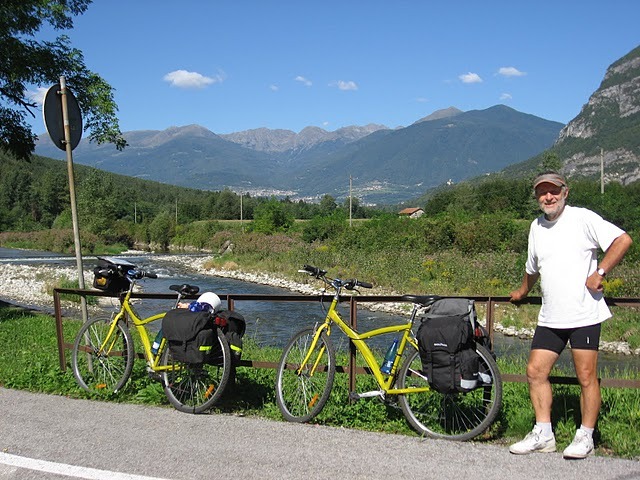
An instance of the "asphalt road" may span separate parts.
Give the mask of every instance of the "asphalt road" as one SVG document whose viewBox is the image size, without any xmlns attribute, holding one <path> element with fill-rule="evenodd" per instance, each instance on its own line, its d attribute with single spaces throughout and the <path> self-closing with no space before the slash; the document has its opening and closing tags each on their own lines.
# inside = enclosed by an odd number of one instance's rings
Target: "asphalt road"
<svg viewBox="0 0 640 480">
<path fill-rule="evenodd" d="M 428 478 L 447 479 L 476 478 L 480 480 L 503 479 L 525 480 L 568 479 L 626 480 L 640 479 L 640 462 L 593 456 L 585 460 L 567 462 L 559 453 L 516 456 L 509 454 L 507 447 L 442 441 L 337 428 L 295 424 L 229 415 L 189 415 L 165 408 L 72 399 L 0 388 L 0 479 L 56 479 L 79 478 L 121 480 L 176 479 L 212 479 L 225 478 L 270 480 L 293 479 L 405 479 Z"/>
</svg>

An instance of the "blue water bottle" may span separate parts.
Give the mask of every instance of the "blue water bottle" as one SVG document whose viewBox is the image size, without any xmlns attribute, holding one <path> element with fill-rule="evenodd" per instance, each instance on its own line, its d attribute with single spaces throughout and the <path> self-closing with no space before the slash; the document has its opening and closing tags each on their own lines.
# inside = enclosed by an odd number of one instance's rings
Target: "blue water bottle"
<svg viewBox="0 0 640 480">
<path fill-rule="evenodd" d="M 388 375 L 391 371 L 394 362 L 398 347 L 398 338 L 395 338 L 393 342 L 389 348 L 384 358 L 383 363 L 381 367 L 381 372 Z"/>
<path fill-rule="evenodd" d="M 157 354 L 163 337 L 163 333 L 161 328 L 157 334 L 152 345 L 151 350 L 154 355 Z"/>
</svg>

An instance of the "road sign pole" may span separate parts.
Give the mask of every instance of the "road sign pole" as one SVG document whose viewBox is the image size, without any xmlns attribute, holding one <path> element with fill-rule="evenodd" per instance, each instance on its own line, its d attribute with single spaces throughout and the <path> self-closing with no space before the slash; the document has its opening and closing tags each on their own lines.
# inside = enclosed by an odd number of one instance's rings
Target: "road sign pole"
<svg viewBox="0 0 640 480">
<path fill-rule="evenodd" d="M 60 91 L 62 108 L 64 131 L 64 136 L 67 164 L 71 208 L 75 250 L 76 259 L 78 274 L 79 289 L 85 289 L 83 270 L 83 266 L 77 209 L 73 165 L 71 133 L 68 108 L 66 82 L 64 76 L 60 76 Z M 81 296 L 81 302 L 83 321 L 86 322 L 88 318 L 86 300 L 85 296 Z"/>
</svg>

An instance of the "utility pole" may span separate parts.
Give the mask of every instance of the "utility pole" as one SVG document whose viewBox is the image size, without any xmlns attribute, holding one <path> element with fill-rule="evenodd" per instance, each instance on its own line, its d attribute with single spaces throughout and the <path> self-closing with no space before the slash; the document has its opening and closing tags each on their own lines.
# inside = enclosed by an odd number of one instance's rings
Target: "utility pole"
<svg viewBox="0 0 640 480">
<path fill-rule="evenodd" d="M 349 181 L 349 222 L 350 228 L 352 225 L 352 177 L 350 174 Z"/>
<path fill-rule="evenodd" d="M 603 152 L 603 148 L 601 148 L 600 162 L 601 178 L 601 194 L 604 194 L 604 169 Z"/>
<path fill-rule="evenodd" d="M 244 233 L 243 216 L 243 192 L 241 192 L 240 195 L 240 217 L 241 229 L 242 233 Z"/>
</svg>

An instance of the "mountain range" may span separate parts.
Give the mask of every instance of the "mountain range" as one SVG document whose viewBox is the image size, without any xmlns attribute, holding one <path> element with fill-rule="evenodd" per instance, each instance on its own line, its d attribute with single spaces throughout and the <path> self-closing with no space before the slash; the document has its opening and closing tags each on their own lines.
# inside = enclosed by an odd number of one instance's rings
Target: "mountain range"
<svg viewBox="0 0 640 480">
<path fill-rule="evenodd" d="M 540 168 L 543 154 L 554 153 L 567 176 L 602 177 L 604 181 L 616 181 L 626 184 L 640 179 L 640 46 L 610 65 L 601 83 L 577 116 L 565 125 L 520 112 L 503 105 L 464 112 L 454 107 L 436 111 L 406 127 L 391 129 L 383 125 L 351 126 L 332 131 L 310 126 L 297 133 L 289 130 L 261 128 L 219 135 L 199 125 L 172 127 L 162 131 L 133 131 L 124 133 L 130 146 L 120 153 L 111 145 L 95 145 L 83 140 L 74 151 L 74 161 L 116 173 L 201 189 L 220 190 L 225 188 L 254 195 L 274 195 L 313 200 L 327 194 L 339 199 L 347 196 L 350 191 L 364 203 L 395 204 L 418 197 L 434 187 L 447 183 L 453 183 L 493 173 L 515 176 L 530 174 Z M 62 155 L 45 133 L 37 143 L 36 154 L 57 158 Z"/>
<path fill-rule="evenodd" d="M 340 198 L 347 196 L 351 178 L 352 192 L 364 203 L 396 203 L 416 197 L 428 189 L 446 182 L 457 182 L 475 176 L 500 170 L 509 165 L 527 160 L 551 146 L 562 128 L 562 124 L 523 113 L 502 104 L 483 110 L 462 111 L 454 107 L 437 111 L 405 127 L 393 129 L 380 125 L 350 126 L 330 132 L 317 127 L 307 127 L 297 133 L 288 130 L 254 129 L 220 136 L 199 125 L 173 127 L 160 131 L 133 131 L 125 133 L 129 146 L 122 151 L 115 150 L 112 145 L 97 145 L 83 140 L 74 151 L 74 162 L 121 174 L 201 189 L 220 190 L 225 188 L 254 195 L 276 195 L 313 200 L 327 194 Z M 45 133 L 40 137 L 36 149 L 37 155 L 58 158 L 62 155 Z"/>
</svg>

